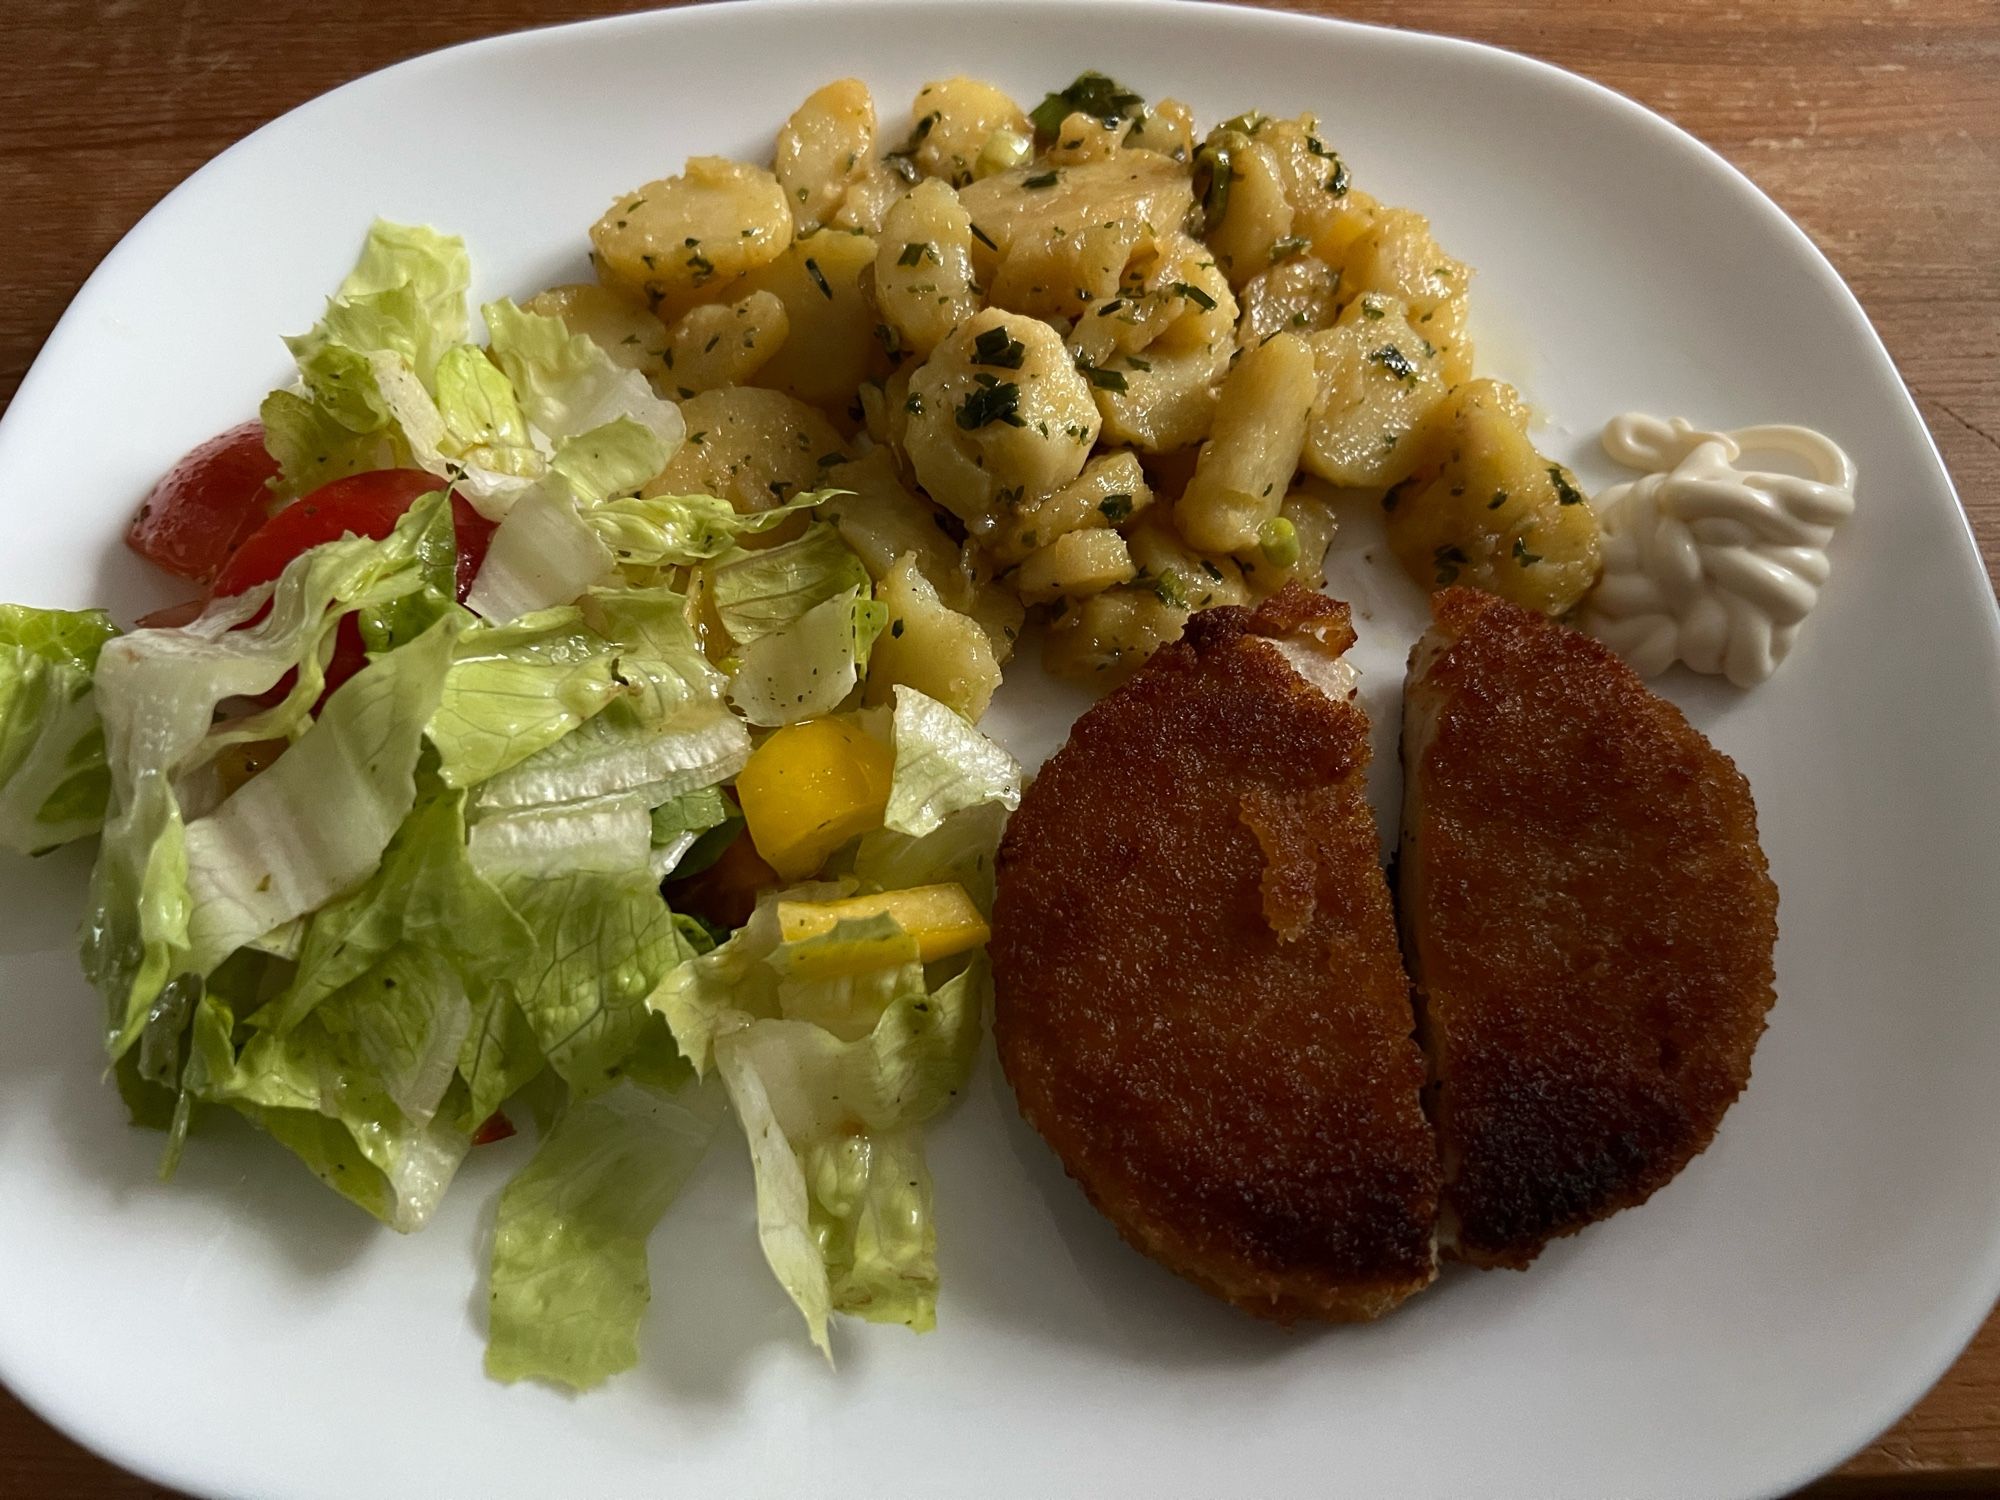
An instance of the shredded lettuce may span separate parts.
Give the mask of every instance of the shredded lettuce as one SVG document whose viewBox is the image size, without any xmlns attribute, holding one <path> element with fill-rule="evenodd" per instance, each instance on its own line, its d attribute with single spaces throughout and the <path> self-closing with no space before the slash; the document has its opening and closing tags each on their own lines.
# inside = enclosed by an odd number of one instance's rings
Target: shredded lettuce
<svg viewBox="0 0 2000 1500">
<path fill-rule="evenodd" d="M 236 948 L 350 890 L 369 876 L 416 798 L 415 771 L 425 725 L 437 707 L 459 628 L 459 618 L 447 616 L 412 644 L 377 659 L 334 693 L 311 727 L 270 767 L 185 830 L 188 968 L 205 974 Z"/>
<path fill-rule="evenodd" d="M 571 604 L 520 617 L 504 626 L 474 625 L 460 637 L 428 735 L 440 754 L 444 780 L 462 788 L 483 782 L 554 744 L 624 691 L 615 674 L 616 646 L 585 626 L 582 611 Z"/>
<path fill-rule="evenodd" d="M 328 303 L 322 321 L 305 334 L 285 340 L 298 365 L 301 388 L 268 396 L 261 410 L 269 450 L 279 463 L 285 491 L 295 497 L 343 475 L 408 462 L 412 452 L 380 383 L 381 371 L 405 372 L 422 393 L 450 347 L 465 341 L 470 264 L 462 240 L 426 229 L 377 221 L 369 232 L 357 264 Z"/>
<path fill-rule="evenodd" d="M 507 986 L 552 1068 L 580 1095 L 605 1089 L 645 1028 L 649 1016 L 647 997 L 671 969 L 693 956 L 643 861 L 636 871 L 625 875 L 573 869 L 530 876 L 500 875 L 497 882 L 535 937 L 535 955 Z"/>
<path fill-rule="evenodd" d="M 929 1180 L 915 1128 L 950 1103 L 969 1076 L 988 982 L 982 956 L 933 991 L 901 995 L 888 1002 L 871 1033 L 847 1042 L 820 1026 L 798 1020 L 744 1019 L 713 1037 L 714 1063 L 750 1143 L 757 1183 L 759 1236 L 770 1267 L 804 1316 L 814 1345 L 828 1352 L 827 1317 L 834 1310 L 923 1330 L 934 1325 L 937 1282 Z"/>
<path fill-rule="evenodd" d="M 215 602 L 196 622 L 179 630 L 142 630 L 108 641 L 101 650 L 93 682 L 111 776 L 111 796 L 83 928 L 84 970 L 104 995 L 110 1011 L 107 1043 L 114 1060 L 136 1041 L 149 1009 L 169 980 L 191 968 L 189 873 L 182 796 L 198 794 L 197 776 L 228 746 L 301 734 L 324 685 L 324 651 L 343 611 L 383 606 L 425 586 L 416 543 L 445 499 L 442 493 L 416 502 L 387 540 L 349 538 L 321 546 L 293 560 L 273 586 Z M 290 691 L 269 708 L 217 723 L 216 708 L 226 700 L 267 695 L 288 672 L 296 676 Z"/>
<path fill-rule="evenodd" d="M 494 533 L 487 556 L 468 595 L 466 606 L 489 621 L 505 623 L 532 612 L 571 602 L 613 570 L 616 558 L 580 516 L 575 497 L 560 485 L 538 486 L 512 505 Z"/>
<path fill-rule="evenodd" d="M 284 991 L 250 1019 L 261 1030 L 286 1031 L 326 1000 L 405 947 L 438 955 L 451 964 L 468 990 L 482 995 L 532 961 L 534 936 L 498 891 L 473 868 L 466 845 L 465 793 L 439 788 L 418 804 L 390 842 L 374 875 L 358 889 L 319 908 L 303 925 L 294 975 Z"/>
<path fill-rule="evenodd" d="M 69 612 L 0 605 L 0 846 L 32 855 L 96 832 L 102 823 L 110 784 L 92 677 L 100 650 L 118 632 L 102 611 Z"/>
<path fill-rule="evenodd" d="M 591 510 L 586 518 L 623 565 L 651 566 L 692 565 L 722 556 L 735 546 L 738 537 L 770 531 L 799 511 L 810 510 L 848 491 L 823 489 L 801 494 L 790 501 L 763 511 L 740 513 L 727 500 L 708 495 L 672 495 L 638 496 L 613 500 Z"/>
<path fill-rule="evenodd" d="M 494 357 L 517 391 L 530 421 L 553 440 L 577 437 L 622 421 L 649 433 L 658 445 L 659 460 L 629 484 L 632 489 L 659 472 L 684 440 L 686 427 L 677 406 L 656 396 L 642 373 L 616 365 L 600 346 L 583 334 L 573 334 L 559 318 L 531 313 L 504 299 L 482 307 Z"/>
<path fill-rule="evenodd" d="M 738 646 L 746 646 L 795 624 L 814 607 L 856 589 L 865 595 L 871 586 L 865 567 L 830 524 L 816 523 L 799 539 L 769 549 L 731 554 L 713 567 L 712 596 L 718 618 Z"/>
<path fill-rule="evenodd" d="M 833 713 L 859 684 L 873 643 L 887 622 L 888 608 L 856 587 L 812 607 L 793 622 L 761 636 L 743 648 L 730 690 L 731 700 L 751 724 L 770 728 Z"/>
<path fill-rule="evenodd" d="M 568 1107 L 500 1197 L 491 1260 L 487 1373 L 502 1381 L 537 1378 L 583 1391 L 638 1363 L 637 1326 L 651 1295 L 645 1240 L 705 1152 L 721 1113 L 721 1094 L 712 1086 L 686 1088 L 674 1094 L 627 1082 Z"/>
<path fill-rule="evenodd" d="M 997 803 L 1010 810 L 1019 805 L 1021 782 L 1020 764 L 1004 749 L 947 706 L 908 686 L 896 686 L 892 731 L 895 761 L 884 826 L 893 832 L 919 837 L 932 833 L 953 813 L 985 803 Z"/>
</svg>

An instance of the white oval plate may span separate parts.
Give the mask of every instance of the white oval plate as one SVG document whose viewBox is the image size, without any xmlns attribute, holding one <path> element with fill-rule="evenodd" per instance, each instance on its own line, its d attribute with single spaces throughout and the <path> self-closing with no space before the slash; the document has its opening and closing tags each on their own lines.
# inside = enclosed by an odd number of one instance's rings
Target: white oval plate
<svg viewBox="0 0 2000 1500">
<path fill-rule="evenodd" d="M 1778 1004 L 1749 1089 L 1712 1148 L 1651 1204 L 1552 1248 L 1528 1275 L 1456 1271 L 1382 1325 L 1283 1334 L 1212 1302 L 1124 1248 L 1024 1128 L 990 1062 L 934 1148 L 944 1298 L 935 1335 L 844 1325 L 829 1373 L 758 1259 L 743 1153 L 725 1143 L 655 1236 L 642 1368 L 583 1400 L 482 1379 L 480 1245 L 492 1192 L 526 1151 L 522 1141 L 480 1151 L 431 1229 L 406 1240 L 376 1228 L 246 1128 L 198 1140 L 171 1186 L 154 1180 L 158 1139 L 127 1127 L 96 1050 L 99 1011 L 68 951 L 84 861 L 75 854 L 0 872 L 0 1376 L 53 1421 L 121 1463 L 192 1491 L 266 1497 L 802 1494 L 1728 1496 L 1777 1493 L 1831 1465 L 1893 1419 L 1941 1373 L 2000 1289 L 2000 1168 L 1990 1124 L 2000 1053 L 1996 673 L 1995 605 L 1947 479 L 1910 399 L 1860 309 L 1804 235 L 1722 160 L 1644 109 L 1550 67 L 1460 42 L 1256 12 L 1154 3 L 773 0 L 580 25 L 467 46 L 360 80 L 263 128 L 174 191 L 103 264 L 63 319 L 0 427 L 0 598 L 137 611 L 171 597 L 116 541 L 147 483 L 190 444 L 242 418 L 286 369 L 277 335 L 310 325 L 373 214 L 439 224 L 469 239 L 482 294 L 521 293 L 583 271 L 584 229 L 612 196 L 703 151 L 760 157 L 789 108 L 833 73 L 865 73 L 889 120 L 924 80 L 966 70 L 1031 100 L 1090 64 L 1201 115 L 1316 110 L 1363 186 L 1432 214 L 1440 241 L 1476 267 L 1483 365 L 1520 382 L 1551 423 L 1544 442 L 1596 483 L 1612 477 L 1589 438 L 1608 415 L 1631 406 L 1714 424 L 1802 421 L 1838 436 L 1864 477 L 1827 600 L 1779 677 L 1747 696 L 1679 676 L 1667 688 L 1749 773 L 1783 902 Z M 1387 722 L 1416 607 L 1356 528 L 1337 559 L 1333 587 L 1364 604 L 1371 705 Z M 998 724 L 1031 757 L 1053 744 L 1074 705 L 1021 666 Z"/>
</svg>

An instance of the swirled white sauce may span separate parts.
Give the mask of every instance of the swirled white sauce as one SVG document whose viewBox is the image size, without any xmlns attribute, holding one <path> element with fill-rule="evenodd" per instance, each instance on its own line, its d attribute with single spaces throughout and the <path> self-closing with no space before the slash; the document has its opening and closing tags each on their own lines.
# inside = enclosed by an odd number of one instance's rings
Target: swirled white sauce
<svg viewBox="0 0 2000 1500">
<path fill-rule="evenodd" d="M 1600 439 L 1610 457 L 1644 477 L 1606 489 L 1595 501 L 1602 527 L 1603 572 L 1586 608 L 1585 627 L 1648 677 L 1680 660 L 1697 672 L 1723 675 L 1742 688 L 1762 682 L 1782 663 L 1831 573 L 1827 547 L 1835 529 L 1854 512 L 1856 471 L 1847 453 L 1814 429 L 1769 424 L 1718 433 L 1631 412 L 1607 422 Z M 1746 451 L 1797 458 L 1812 478 L 1736 467 Z"/>
</svg>

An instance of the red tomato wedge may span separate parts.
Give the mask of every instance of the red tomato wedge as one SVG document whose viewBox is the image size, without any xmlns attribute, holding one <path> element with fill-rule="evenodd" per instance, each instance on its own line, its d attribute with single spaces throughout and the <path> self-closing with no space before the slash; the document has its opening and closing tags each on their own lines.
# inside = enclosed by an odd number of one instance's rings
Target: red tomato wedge
<svg viewBox="0 0 2000 1500">
<path fill-rule="evenodd" d="M 265 450 L 262 424 L 253 420 L 228 430 L 193 449 L 162 478 L 139 509 L 128 530 L 127 542 L 135 551 L 169 573 L 201 583 L 209 581 L 239 544 L 269 518 L 269 481 L 278 474 L 278 466 Z"/>
<path fill-rule="evenodd" d="M 215 576 L 214 595 L 229 596 L 276 579 L 293 559 L 312 548 L 348 535 L 378 539 L 388 536 L 413 501 L 442 487 L 437 477 L 424 471 L 399 469 L 368 472 L 331 482 L 271 517 L 237 549 Z M 462 603 L 485 557 L 496 526 L 454 494 L 451 507 L 456 545 L 455 594 Z M 356 618 L 351 615 L 340 621 L 324 678 L 329 694 L 366 665 L 366 653 Z M 290 677 L 273 689 L 274 700 L 290 690 Z"/>
<path fill-rule="evenodd" d="M 215 596 L 231 596 L 277 578 L 294 558 L 314 547 L 350 535 L 375 539 L 387 537 L 414 500 L 441 487 L 441 481 L 425 471 L 397 469 L 363 473 L 328 483 L 272 516 L 237 548 L 213 579 Z"/>
</svg>

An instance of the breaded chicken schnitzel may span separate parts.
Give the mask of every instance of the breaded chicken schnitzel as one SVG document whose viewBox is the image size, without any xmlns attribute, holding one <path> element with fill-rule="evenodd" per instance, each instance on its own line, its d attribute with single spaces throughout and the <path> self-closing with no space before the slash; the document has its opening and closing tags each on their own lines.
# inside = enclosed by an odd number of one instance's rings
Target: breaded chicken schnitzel
<svg viewBox="0 0 2000 1500">
<path fill-rule="evenodd" d="M 1434 626 L 1413 653 L 1404 706 L 1405 809 L 1398 903 L 1435 1085 L 1430 1098 L 1446 1183 L 1439 1239 L 1448 1252 L 1473 1263 L 1524 1267 L 1549 1241 L 1648 1198 L 1709 1144 L 1724 1113 L 1745 1085 L 1772 996 L 1777 895 L 1760 848 L 1750 788 L 1735 766 L 1603 644 L 1496 598 L 1458 587 L 1433 597 Z"/>
<path fill-rule="evenodd" d="M 1342 654 L 1354 639 L 1346 606 L 1293 586 L 1258 607 L 1205 610 L 1123 687 L 1085 713 L 1027 792 L 1000 848 L 992 956 L 997 1050 L 1025 1114 L 1095 1203 L 1136 1247 L 1205 1288 L 1262 1317 L 1353 1320 L 1377 1317 L 1434 1278 L 1439 1163 L 1419 1099 L 1424 1072 L 1364 784 L 1368 732 Z"/>
</svg>

